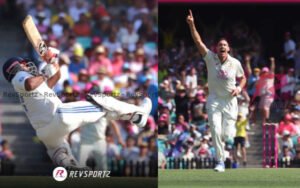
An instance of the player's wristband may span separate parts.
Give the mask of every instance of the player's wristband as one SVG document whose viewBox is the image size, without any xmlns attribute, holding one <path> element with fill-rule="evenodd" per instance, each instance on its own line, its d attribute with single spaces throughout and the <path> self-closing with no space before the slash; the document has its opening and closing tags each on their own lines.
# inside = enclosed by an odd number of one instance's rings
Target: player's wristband
<svg viewBox="0 0 300 188">
<path fill-rule="evenodd" d="M 237 88 L 239 91 L 240 93 L 242 90 L 242 89 L 239 85 Z"/>
</svg>

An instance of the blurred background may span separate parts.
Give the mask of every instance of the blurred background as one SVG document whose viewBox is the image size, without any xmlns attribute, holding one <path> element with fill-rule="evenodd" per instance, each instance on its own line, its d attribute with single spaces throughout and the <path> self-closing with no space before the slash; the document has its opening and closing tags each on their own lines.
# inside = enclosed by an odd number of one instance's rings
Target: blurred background
<svg viewBox="0 0 300 188">
<path fill-rule="evenodd" d="M 157 22 L 157 15 L 158 9 L 156 0 L 128 0 L 124 1 L 118 0 L 35 0 L 14 0 L 10 1 L 0 1 L 0 64 L 11 56 L 32 57 L 40 71 L 46 63 L 41 61 L 29 42 L 22 28 L 22 22 L 27 14 L 32 16 L 43 38 L 50 47 L 58 48 L 61 52 L 59 62 L 62 76 L 54 89 L 63 102 L 69 102 L 85 100 L 85 93 L 103 93 L 110 94 L 123 101 L 138 105 L 146 95 L 152 99 L 153 109 L 145 127 L 141 129 L 127 121 L 108 121 L 104 119 L 94 124 L 86 126 L 76 130 L 67 136 L 74 155 L 81 164 L 87 165 L 96 170 L 112 170 L 112 176 L 156 176 L 157 156 L 157 145 L 156 141 L 157 127 L 154 120 L 157 106 L 157 82 L 158 68 L 157 35 L 158 31 Z M 1 85 L 0 92 L 1 96 L 0 157 L 1 162 L 0 169 L 0 174 L 33 175 L 50 175 L 54 167 L 47 154 L 44 145 L 38 139 L 20 105 L 17 97 L 10 84 L 5 81 L 1 71 Z"/>
<path fill-rule="evenodd" d="M 231 48 L 230 55 L 241 61 L 247 80 L 247 84 L 238 98 L 240 117 L 235 126 L 243 127 L 242 132 L 238 132 L 236 136 L 246 138 L 245 147 L 235 147 L 234 139 L 226 140 L 225 145 L 227 159 L 226 164 L 227 168 L 246 167 L 262 167 L 263 161 L 263 131 L 262 126 L 264 122 L 271 122 L 278 123 L 278 146 L 279 166 L 299 167 L 300 151 L 300 103 L 299 99 L 300 89 L 299 75 L 300 67 L 300 23 L 297 17 L 300 4 L 265 4 L 245 3 L 241 4 L 233 3 L 222 4 L 210 3 L 189 4 L 179 3 L 175 4 L 159 3 L 159 75 L 158 79 L 159 87 L 159 115 L 158 120 L 159 168 L 213 168 L 215 160 L 215 154 L 212 145 L 210 129 L 205 108 L 206 100 L 208 94 L 206 65 L 196 48 L 192 39 L 186 20 L 188 9 L 192 10 L 196 27 L 203 41 L 210 50 L 215 52 L 217 40 L 221 37 L 225 37 L 228 41 Z M 258 84 L 263 84 L 267 75 L 275 76 L 275 82 L 262 89 Z M 275 57 L 275 64 L 270 64 L 270 57 Z M 196 161 L 203 161 L 195 166 L 190 165 Z M 270 116 L 264 115 L 266 111 L 270 112 Z M 275 69 L 275 75 L 270 72 Z M 187 161 L 181 164 L 182 159 Z"/>
</svg>

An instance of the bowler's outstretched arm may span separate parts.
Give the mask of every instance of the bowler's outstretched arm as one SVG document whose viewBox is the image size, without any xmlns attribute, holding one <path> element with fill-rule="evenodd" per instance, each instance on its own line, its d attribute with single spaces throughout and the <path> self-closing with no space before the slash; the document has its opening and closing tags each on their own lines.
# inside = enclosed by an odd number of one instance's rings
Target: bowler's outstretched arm
<svg viewBox="0 0 300 188">
<path fill-rule="evenodd" d="M 191 33 L 193 39 L 202 57 L 204 57 L 206 54 L 208 50 L 206 46 L 203 42 L 199 34 L 196 29 L 194 22 L 194 20 L 193 15 L 191 10 L 189 10 L 189 15 L 187 17 L 187 22 L 189 26 Z"/>
</svg>

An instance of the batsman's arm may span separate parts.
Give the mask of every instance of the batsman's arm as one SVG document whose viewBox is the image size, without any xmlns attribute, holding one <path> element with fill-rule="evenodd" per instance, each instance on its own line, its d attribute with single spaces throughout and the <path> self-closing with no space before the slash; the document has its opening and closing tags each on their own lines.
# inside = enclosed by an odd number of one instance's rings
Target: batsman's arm
<svg viewBox="0 0 300 188">
<path fill-rule="evenodd" d="M 60 70 L 58 70 L 54 75 L 47 80 L 47 84 L 49 88 L 53 88 L 59 80 L 61 76 Z"/>
<path fill-rule="evenodd" d="M 194 21 L 193 15 L 191 10 L 189 10 L 189 15 L 187 17 L 187 22 L 189 26 L 191 33 L 193 39 L 202 57 L 204 57 L 206 54 L 208 50 L 206 46 L 203 42 L 195 26 Z"/>
<path fill-rule="evenodd" d="M 26 79 L 25 82 L 25 90 L 27 91 L 31 91 L 35 89 L 39 86 L 44 82 L 44 77 L 41 75 L 33 77 L 31 77 Z"/>
<path fill-rule="evenodd" d="M 49 88 L 53 88 L 59 80 L 61 76 L 60 69 L 58 62 L 59 58 L 58 57 L 59 53 L 60 53 L 58 49 L 52 48 L 50 47 L 47 51 L 47 57 L 46 59 L 47 65 L 43 68 L 42 73 L 47 79 L 47 84 Z"/>
</svg>

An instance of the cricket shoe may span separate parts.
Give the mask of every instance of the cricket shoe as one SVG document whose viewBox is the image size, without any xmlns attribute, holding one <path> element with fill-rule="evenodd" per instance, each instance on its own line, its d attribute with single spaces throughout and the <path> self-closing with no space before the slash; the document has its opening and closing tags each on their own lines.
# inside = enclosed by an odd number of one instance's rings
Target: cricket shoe
<svg viewBox="0 0 300 188">
<path fill-rule="evenodd" d="M 151 100 L 147 97 L 142 101 L 141 105 L 138 106 L 121 101 L 118 100 L 112 97 L 99 94 L 87 94 L 86 98 L 88 99 L 86 100 L 93 102 L 107 110 L 107 115 L 105 116 L 109 119 L 122 120 L 127 120 L 132 122 L 138 126 L 139 127 L 144 127 L 146 124 L 147 120 L 152 108 L 152 104 Z"/>
<path fill-rule="evenodd" d="M 225 167 L 224 162 L 218 162 L 215 168 L 214 167 L 214 171 L 219 172 L 224 172 L 225 171 Z"/>
</svg>

